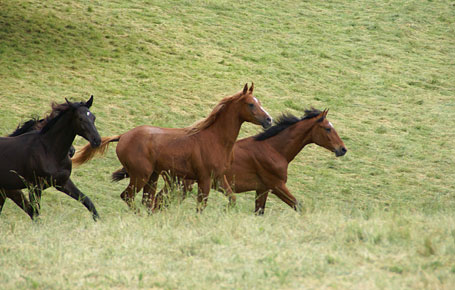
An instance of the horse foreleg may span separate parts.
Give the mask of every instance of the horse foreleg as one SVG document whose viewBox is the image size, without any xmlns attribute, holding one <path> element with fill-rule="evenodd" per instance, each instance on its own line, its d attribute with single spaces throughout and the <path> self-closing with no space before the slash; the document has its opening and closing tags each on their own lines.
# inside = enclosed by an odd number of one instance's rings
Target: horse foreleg
<svg viewBox="0 0 455 290">
<path fill-rule="evenodd" d="M 226 175 L 223 175 L 223 188 L 225 192 L 225 196 L 226 194 L 229 198 L 229 204 L 230 206 L 234 206 L 236 203 L 236 197 L 232 190 L 232 189 L 227 179 Z"/>
<path fill-rule="evenodd" d="M 198 198 L 197 196 L 198 203 L 197 208 L 197 212 L 202 212 L 203 210 L 207 205 L 208 196 L 210 191 L 211 185 L 211 178 L 205 178 L 203 179 L 199 179 L 198 182 Z"/>
<path fill-rule="evenodd" d="M 122 192 L 120 196 L 122 200 L 126 202 L 129 207 L 134 210 L 137 210 L 134 204 L 134 200 L 136 193 L 142 190 L 147 183 L 148 179 L 149 181 L 149 176 L 144 176 L 138 177 L 132 173 L 130 175 L 130 182 L 126 189 Z"/>
<path fill-rule="evenodd" d="M 256 190 L 255 207 L 255 213 L 258 215 L 263 215 L 265 210 L 265 207 L 268 196 L 268 190 Z"/>
<path fill-rule="evenodd" d="M 1 203 L 0 209 L 0 213 L 2 208 L 5 201 L 4 197 L 5 198 L 7 197 L 14 201 L 16 205 L 17 205 L 29 215 L 32 220 L 34 219 L 34 210 L 32 206 L 30 204 L 21 190 L 7 190 L 9 191 L 5 191 L 5 193 L 0 193 L 0 205 Z M 3 197 L 3 203 L 1 200 Z"/>
<path fill-rule="evenodd" d="M 303 210 L 301 205 L 300 204 L 287 188 L 285 184 L 286 183 L 282 183 L 273 189 L 272 188 L 272 192 L 284 202 L 290 206 L 290 207 L 299 212 Z"/>
<path fill-rule="evenodd" d="M 72 179 L 68 179 L 66 183 L 62 186 L 57 186 L 56 189 L 68 195 L 74 199 L 77 200 L 83 204 L 92 214 L 94 220 L 96 221 L 99 217 L 99 215 L 94 205 L 91 200 L 76 187 L 71 180 Z"/>
</svg>

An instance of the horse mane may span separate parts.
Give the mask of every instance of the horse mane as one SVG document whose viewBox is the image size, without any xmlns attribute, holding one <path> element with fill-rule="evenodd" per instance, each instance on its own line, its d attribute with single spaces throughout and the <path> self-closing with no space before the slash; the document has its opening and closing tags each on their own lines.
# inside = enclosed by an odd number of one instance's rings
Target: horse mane
<svg viewBox="0 0 455 290">
<path fill-rule="evenodd" d="M 44 119 L 39 120 L 37 117 L 30 119 L 30 120 L 18 125 L 14 132 L 7 136 L 9 137 L 13 137 L 18 136 L 24 134 L 33 130 L 37 130 L 36 126 L 42 122 L 43 120 Z"/>
<path fill-rule="evenodd" d="M 36 129 L 40 131 L 41 135 L 47 132 L 65 113 L 72 109 L 77 108 L 78 108 L 85 105 L 85 103 L 83 102 L 66 103 L 58 104 L 52 101 L 51 106 L 51 112 L 37 125 Z"/>
<path fill-rule="evenodd" d="M 305 110 L 305 113 L 303 117 L 299 118 L 289 113 L 287 114 L 283 114 L 277 118 L 276 125 L 275 125 L 265 130 L 254 137 L 255 141 L 262 141 L 277 135 L 284 130 L 289 127 L 301 121 L 313 118 L 319 116 L 322 112 L 314 108 L 309 109 L 311 110 Z"/>
<path fill-rule="evenodd" d="M 241 92 L 239 92 L 231 96 L 223 98 L 214 108 L 210 114 L 205 118 L 196 122 L 190 126 L 185 128 L 184 128 L 189 135 L 192 135 L 197 133 L 209 127 L 216 121 L 218 117 L 224 110 L 227 106 L 229 104 L 236 101 L 240 100 L 244 96 L 246 96 Z"/>
<path fill-rule="evenodd" d="M 52 103 L 51 105 L 52 109 L 50 113 L 42 119 L 37 118 L 39 117 L 34 117 L 27 121 L 22 124 L 23 125 L 19 124 L 15 131 L 7 137 L 11 137 L 18 136 L 24 134 L 33 130 L 44 133 L 51 127 L 49 126 L 44 132 L 43 129 L 50 121 L 55 119 L 60 114 L 64 111 L 68 110 L 69 105 L 64 103 L 65 104 L 60 104 Z"/>
</svg>

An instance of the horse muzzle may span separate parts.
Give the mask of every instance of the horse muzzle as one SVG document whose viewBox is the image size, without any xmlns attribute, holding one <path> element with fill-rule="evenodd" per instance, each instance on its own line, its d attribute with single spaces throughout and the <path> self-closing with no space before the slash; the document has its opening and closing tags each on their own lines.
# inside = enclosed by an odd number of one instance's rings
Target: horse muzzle
<svg viewBox="0 0 455 290">
<path fill-rule="evenodd" d="M 94 137 L 91 141 L 90 139 L 90 144 L 92 148 L 96 148 L 100 146 L 101 144 L 101 138 L 99 137 L 95 138 Z"/>
<path fill-rule="evenodd" d="M 267 129 L 271 127 L 272 125 L 272 118 L 270 117 L 266 117 L 261 123 L 262 127 L 265 129 Z"/>
<path fill-rule="evenodd" d="M 347 151 L 346 147 L 341 147 L 339 148 L 335 150 L 334 150 L 336 157 L 340 157 L 345 155 L 347 152 Z"/>
</svg>

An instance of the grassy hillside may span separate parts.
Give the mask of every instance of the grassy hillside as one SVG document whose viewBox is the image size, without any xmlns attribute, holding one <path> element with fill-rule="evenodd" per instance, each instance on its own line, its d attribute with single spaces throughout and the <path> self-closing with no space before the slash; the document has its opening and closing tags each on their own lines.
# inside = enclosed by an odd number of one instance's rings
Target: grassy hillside
<svg viewBox="0 0 455 290">
<path fill-rule="evenodd" d="M 453 145 L 455 120 L 455 5 L 452 1 L 266 1 L 16 1 L 1 0 L 0 5 L 0 135 L 12 132 L 19 122 L 47 112 L 51 101 L 86 100 L 92 94 L 96 97 L 91 111 L 97 116 L 97 128 L 102 136 L 117 135 L 143 123 L 171 127 L 184 127 L 207 115 L 218 100 L 239 91 L 245 83 L 254 81 L 256 95 L 274 118 L 285 111 L 301 116 L 307 107 L 330 108 L 329 118 L 350 151 L 342 159 L 315 145 L 306 147 L 289 168 L 288 188 L 305 204 L 305 214 L 297 214 L 272 195 L 269 199 L 264 217 L 254 216 L 254 194 L 240 194 L 236 209 L 226 210 L 227 199 L 217 192 L 211 192 L 206 211 L 200 215 L 195 213 L 195 197 L 173 203 L 165 210 L 152 216 L 131 213 L 118 196 L 127 183 L 110 183 L 110 173 L 120 166 L 112 147 L 105 156 L 73 171 L 72 179 L 94 202 L 103 220 L 95 224 L 83 206 L 53 189 L 44 192 L 41 219 L 34 223 L 9 200 L 5 205 L 0 220 L 0 280 L 3 288 L 163 288 L 167 289 L 258 288 L 345 288 L 354 289 L 410 288 L 449 289 L 455 284 L 455 150 Z M 242 127 L 241 138 L 259 132 L 259 127 L 248 124 Z M 87 143 L 78 137 L 76 145 Z"/>
</svg>

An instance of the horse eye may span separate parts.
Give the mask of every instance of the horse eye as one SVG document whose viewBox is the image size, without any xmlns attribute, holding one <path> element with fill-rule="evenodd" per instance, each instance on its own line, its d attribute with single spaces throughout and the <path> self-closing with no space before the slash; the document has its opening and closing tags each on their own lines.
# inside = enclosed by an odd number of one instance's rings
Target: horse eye
<svg viewBox="0 0 455 290">
<path fill-rule="evenodd" d="M 325 128 L 325 129 L 329 134 L 331 132 L 331 128 Z"/>
<path fill-rule="evenodd" d="M 247 105 L 252 109 L 254 106 L 254 105 L 255 104 L 251 103 Z"/>
</svg>

